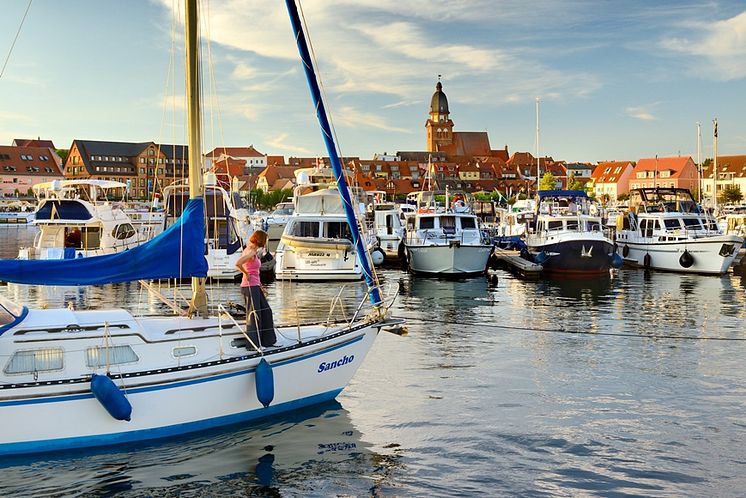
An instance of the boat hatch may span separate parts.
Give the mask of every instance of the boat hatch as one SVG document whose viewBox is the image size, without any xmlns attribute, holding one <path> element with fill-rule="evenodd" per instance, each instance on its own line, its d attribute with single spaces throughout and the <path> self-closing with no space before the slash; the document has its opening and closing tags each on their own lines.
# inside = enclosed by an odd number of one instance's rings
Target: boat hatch
<svg viewBox="0 0 746 498">
<path fill-rule="evenodd" d="M 28 315 L 28 309 L 24 306 L 19 305 L 11 301 L 4 296 L 0 296 L 0 336 L 6 331 L 12 328 L 23 320 Z"/>
</svg>

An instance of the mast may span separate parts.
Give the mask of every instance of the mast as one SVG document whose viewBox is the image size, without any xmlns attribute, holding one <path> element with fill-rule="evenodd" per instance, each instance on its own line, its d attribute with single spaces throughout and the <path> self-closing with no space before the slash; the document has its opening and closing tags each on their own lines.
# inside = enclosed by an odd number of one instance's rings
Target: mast
<svg viewBox="0 0 746 498">
<path fill-rule="evenodd" d="M 374 306 L 379 307 L 383 305 L 382 299 L 371 268 L 371 263 L 358 228 L 358 221 L 354 209 L 350 194 L 334 141 L 318 82 L 314 71 L 313 62 L 302 26 L 295 0 L 285 0 L 294 33 L 313 102 L 317 111 L 317 117 L 322 130 L 322 134 L 336 180 L 338 189 L 342 199 L 346 217 L 351 230 L 352 237 L 370 294 L 370 301 Z"/>
<path fill-rule="evenodd" d="M 716 117 L 713 121 L 714 130 L 713 143 L 713 188 L 713 215 L 714 215 L 718 205 L 717 192 L 718 170 L 717 155 L 718 128 L 717 121 Z"/>
<path fill-rule="evenodd" d="M 202 194 L 201 144 L 200 96 L 199 83 L 199 61 L 198 56 L 199 44 L 197 0 L 185 0 L 186 59 L 186 81 L 188 135 L 189 146 L 188 150 L 189 168 L 189 199 L 199 198 Z M 208 316 L 207 305 L 207 298 L 204 278 L 192 277 L 191 281 L 192 293 L 192 298 L 189 305 L 189 316 L 195 312 L 204 317 Z"/>
<path fill-rule="evenodd" d="M 701 123 L 697 121 L 697 160 L 698 182 L 698 201 L 701 206 L 702 200 L 702 179 L 701 156 L 701 143 L 702 139 L 701 134 Z"/>
<path fill-rule="evenodd" d="M 537 182 L 536 191 L 538 192 L 540 189 L 540 118 L 539 110 L 540 102 L 540 98 L 536 96 L 536 158 L 537 162 L 536 166 L 537 174 Z"/>
</svg>

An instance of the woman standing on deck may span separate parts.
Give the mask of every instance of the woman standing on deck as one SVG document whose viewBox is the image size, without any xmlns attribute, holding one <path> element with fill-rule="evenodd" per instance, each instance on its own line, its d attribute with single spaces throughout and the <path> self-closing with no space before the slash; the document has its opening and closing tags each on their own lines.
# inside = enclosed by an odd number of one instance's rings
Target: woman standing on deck
<svg viewBox="0 0 746 498">
<path fill-rule="evenodd" d="M 276 339 L 272 311 L 266 299 L 260 280 L 260 269 L 261 263 L 259 251 L 265 248 L 268 236 L 265 231 L 257 230 L 251 236 L 248 244 L 240 257 L 236 262 L 236 266 L 243 275 L 241 286 L 241 293 L 245 298 L 247 314 L 247 333 L 249 337 L 257 346 L 264 347 L 275 345 Z"/>
</svg>

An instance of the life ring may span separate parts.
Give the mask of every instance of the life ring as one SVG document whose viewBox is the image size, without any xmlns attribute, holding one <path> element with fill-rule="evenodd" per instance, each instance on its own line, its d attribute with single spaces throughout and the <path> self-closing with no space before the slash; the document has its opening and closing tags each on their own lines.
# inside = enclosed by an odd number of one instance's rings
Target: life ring
<svg viewBox="0 0 746 498">
<path fill-rule="evenodd" d="M 625 244 L 622 249 L 622 255 L 626 258 L 629 254 L 630 250 L 628 245 Z"/>
<path fill-rule="evenodd" d="M 689 251 L 685 249 L 685 250 L 680 257 L 679 260 L 680 265 L 684 268 L 690 268 L 694 263 L 694 259 L 690 252 Z"/>
<path fill-rule="evenodd" d="M 649 269 L 651 265 L 651 257 L 649 253 L 646 253 L 643 260 L 643 264 L 646 269 Z"/>
</svg>

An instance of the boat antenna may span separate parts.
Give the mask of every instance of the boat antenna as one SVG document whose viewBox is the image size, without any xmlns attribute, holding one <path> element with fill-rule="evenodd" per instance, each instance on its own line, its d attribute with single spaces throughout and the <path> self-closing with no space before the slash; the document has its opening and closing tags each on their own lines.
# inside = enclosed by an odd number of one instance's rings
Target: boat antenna
<svg viewBox="0 0 746 498">
<path fill-rule="evenodd" d="M 197 0 L 186 0 L 185 5 L 186 55 L 186 80 L 188 138 L 189 142 L 188 156 L 189 160 L 189 199 L 199 198 L 202 194 L 201 136 L 200 102 L 198 45 L 199 40 Z M 193 315 L 196 311 L 202 317 L 208 316 L 207 303 L 207 297 L 204 278 L 192 277 L 191 281 L 192 293 L 192 298 L 189 304 L 189 316 Z"/>
<path fill-rule="evenodd" d="M 717 148 L 718 144 L 718 129 L 717 118 L 714 118 L 713 121 L 713 215 L 715 215 L 718 207 L 717 191 L 718 173 L 718 163 L 717 156 L 718 152 Z"/>
<path fill-rule="evenodd" d="M 345 213 L 367 285 L 369 289 L 370 301 L 375 307 L 382 307 L 383 303 L 380 291 L 371 268 L 370 260 L 359 231 L 358 222 L 350 196 L 350 193 L 335 145 L 324 103 L 314 69 L 313 63 L 295 0 L 285 0 L 294 33 L 313 102 L 315 106 L 324 141 L 342 201 Z"/>
</svg>

